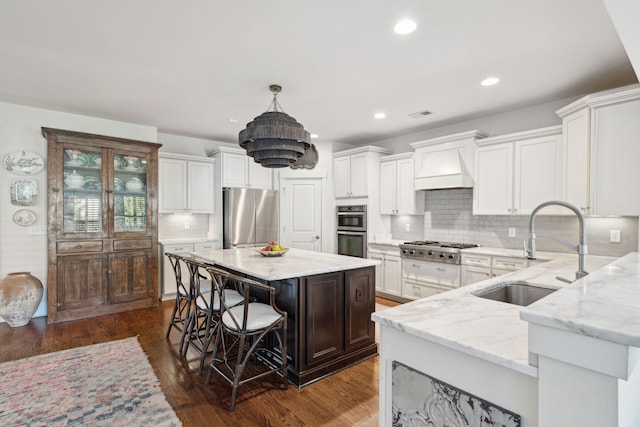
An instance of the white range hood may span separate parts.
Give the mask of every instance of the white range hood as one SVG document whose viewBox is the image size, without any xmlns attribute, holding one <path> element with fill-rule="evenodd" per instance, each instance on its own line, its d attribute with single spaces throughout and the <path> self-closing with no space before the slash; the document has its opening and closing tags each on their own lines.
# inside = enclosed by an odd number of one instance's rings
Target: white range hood
<svg viewBox="0 0 640 427">
<path fill-rule="evenodd" d="M 485 133 L 474 131 L 465 132 L 410 144 L 415 150 L 415 173 L 414 190 L 429 190 L 459 188 L 472 188 L 474 184 L 473 177 L 473 152 L 476 140 L 489 136 Z"/>
</svg>

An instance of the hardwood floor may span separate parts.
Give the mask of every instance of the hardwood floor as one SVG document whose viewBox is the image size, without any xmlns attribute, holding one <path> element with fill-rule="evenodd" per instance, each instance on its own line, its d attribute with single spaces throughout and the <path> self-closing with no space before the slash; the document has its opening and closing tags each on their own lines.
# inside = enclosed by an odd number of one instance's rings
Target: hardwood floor
<svg viewBox="0 0 640 427">
<path fill-rule="evenodd" d="M 159 379 L 167 399 L 174 409 L 184 426 L 335 426 L 378 426 L 378 357 L 367 360 L 352 367 L 301 389 L 290 386 L 288 390 L 275 389 L 275 378 L 268 378 L 262 383 L 252 383 L 240 388 L 235 412 L 228 412 L 231 387 L 215 374 L 210 385 L 205 384 L 206 373 L 201 377 L 197 375 L 198 354 L 189 352 L 185 361 L 177 353 L 178 332 L 174 331 L 169 339 L 165 338 L 166 328 L 174 301 L 165 301 L 158 307 L 51 325 L 47 325 L 45 317 L 33 319 L 26 327 L 12 328 L 5 323 L 0 324 L 0 362 L 8 361 L 69 348 L 137 336 Z M 377 298 L 376 305 L 392 306 L 398 303 Z"/>
</svg>

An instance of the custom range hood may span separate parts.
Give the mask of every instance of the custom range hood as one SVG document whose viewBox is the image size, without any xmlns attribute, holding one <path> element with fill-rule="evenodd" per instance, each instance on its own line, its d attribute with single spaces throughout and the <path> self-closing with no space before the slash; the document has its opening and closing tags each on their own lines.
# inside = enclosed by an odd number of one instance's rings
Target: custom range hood
<svg viewBox="0 0 640 427">
<path fill-rule="evenodd" d="M 423 141 L 410 144 L 415 149 L 415 173 L 414 190 L 431 190 L 457 188 L 472 188 L 474 184 L 473 177 L 473 152 L 476 140 L 484 138 L 489 135 L 475 130 Z"/>
</svg>

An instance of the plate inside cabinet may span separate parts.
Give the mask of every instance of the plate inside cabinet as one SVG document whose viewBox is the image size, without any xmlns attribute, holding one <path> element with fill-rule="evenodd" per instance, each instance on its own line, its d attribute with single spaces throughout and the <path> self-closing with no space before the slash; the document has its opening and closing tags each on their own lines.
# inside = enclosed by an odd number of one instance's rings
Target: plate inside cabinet
<svg viewBox="0 0 640 427">
<path fill-rule="evenodd" d="M 8 154 L 3 161 L 5 168 L 10 172 L 17 175 L 34 175 L 40 172 L 44 167 L 44 161 L 39 155 L 34 152 L 28 151 L 21 151 Z"/>
<path fill-rule="evenodd" d="M 13 220 L 17 225 L 22 226 L 27 226 L 31 225 L 35 222 L 37 218 L 36 214 L 32 211 L 27 209 L 22 209 L 15 212 L 13 216 Z"/>
</svg>

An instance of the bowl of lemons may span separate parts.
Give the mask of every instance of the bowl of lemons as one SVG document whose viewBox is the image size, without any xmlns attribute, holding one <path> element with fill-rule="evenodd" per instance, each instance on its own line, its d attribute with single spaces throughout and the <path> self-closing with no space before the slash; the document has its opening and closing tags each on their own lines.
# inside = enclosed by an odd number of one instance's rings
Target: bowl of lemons
<svg viewBox="0 0 640 427">
<path fill-rule="evenodd" d="M 275 241 L 271 241 L 268 245 L 262 248 L 258 249 L 257 248 L 257 252 L 266 257 L 275 257 L 284 255 L 289 249 L 280 245 Z"/>
</svg>

